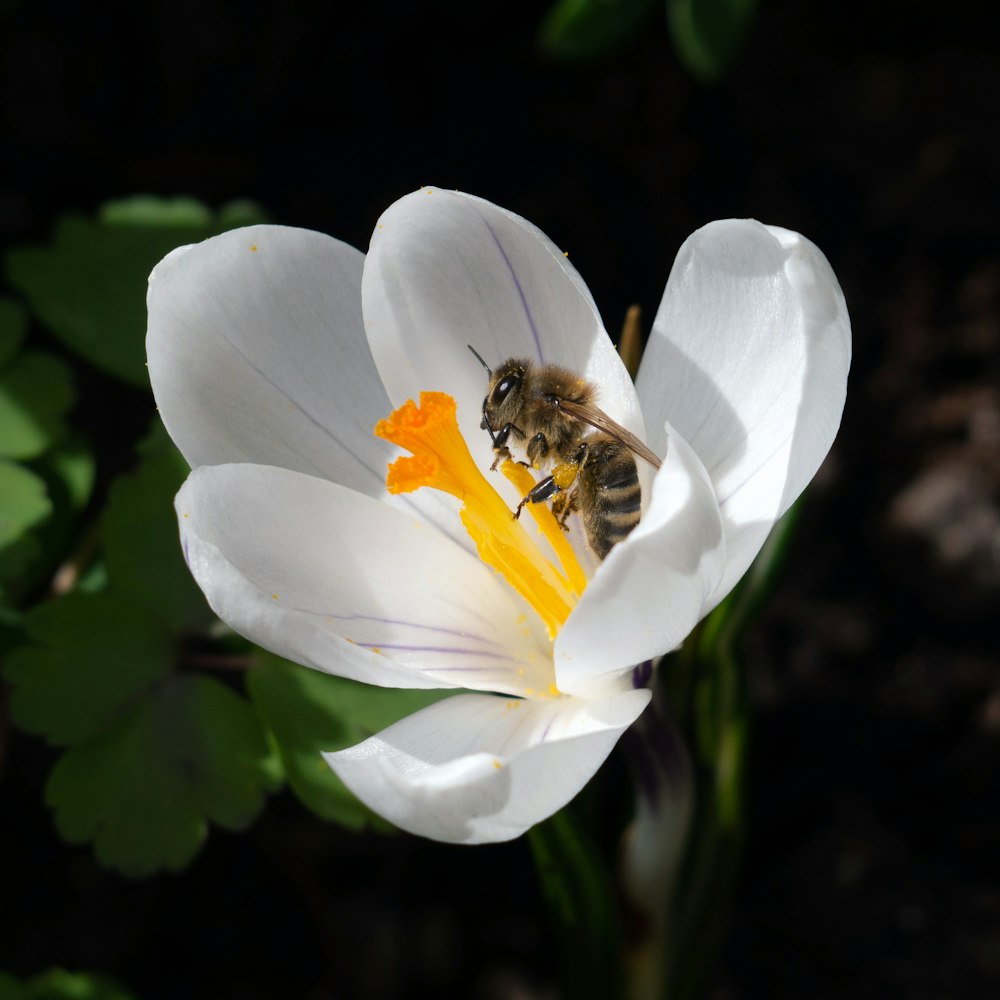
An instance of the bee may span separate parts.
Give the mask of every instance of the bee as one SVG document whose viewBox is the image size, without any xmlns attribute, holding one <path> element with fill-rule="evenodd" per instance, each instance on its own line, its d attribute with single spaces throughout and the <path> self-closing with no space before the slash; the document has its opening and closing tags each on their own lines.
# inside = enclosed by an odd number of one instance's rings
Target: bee
<svg viewBox="0 0 1000 1000">
<path fill-rule="evenodd" d="M 565 368 L 551 364 L 538 366 L 528 359 L 510 358 L 493 371 L 470 344 L 469 348 L 488 373 L 489 381 L 482 407 L 481 428 L 489 432 L 495 454 L 492 470 L 503 459 L 512 458 L 508 443 L 523 442 L 528 465 L 543 469 L 551 466 L 551 473 L 537 483 L 520 502 L 512 515 L 517 518 L 526 504 L 552 501 L 553 512 L 564 529 L 571 513 L 579 511 L 589 546 L 601 560 L 634 529 L 640 518 L 641 491 L 635 455 L 659 469 L 661 460 L 637 437 L 614 421 L 595 404 L 597 389 L 593 384 Z"/>
</svg>

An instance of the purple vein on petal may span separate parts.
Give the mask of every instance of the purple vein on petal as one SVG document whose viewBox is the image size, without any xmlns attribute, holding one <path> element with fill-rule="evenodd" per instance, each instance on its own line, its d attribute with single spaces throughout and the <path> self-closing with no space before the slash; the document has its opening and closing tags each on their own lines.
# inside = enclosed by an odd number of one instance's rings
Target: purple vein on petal
<svg viewBox="0 0 1000 1000">
<path fill-rule="evenodd" d="M 508 269 L 521 300 L 525 315 L 533 335 L 536 347 L 537 358 L 540 363 L 545 363 L 540 337 L 525 295 L 524 291 L 506 251 L 495 231 L 486 218 L 481 215 L 483 221 L 491 235 Z"/>
<path fill-rule="evenodd" d="M 312 612 L 320 617 L 330 618 L 340 621 L 365 621 L 381 625 L 396 626 L 433 632 L 438 634 L 458 637 L 468 640 L 477 641 L 496 648 L 504 648 L 502 644 L 494 640 L 481 636 L 471 634 L 467 631 L 456 629 L 451 629 L 435 625 L 380 617 L 355 613 L 343 614 Z M 382 648 L 391 648 L 384 645 Z M 487 655 L 480 653 L 476 655 Z"/>
<path fill-rule="evenodd" d="M 377 641 L 371 642 L 356 642 L 358 646 L 382 650 L 392 650 L 410 652 L 422 652 L 463 655 L 482 658 L 516 662 L 516 658 L 503 653 L 484 652 L 480 650 L 449 647 L 420 646 L 398 643 L 382 643 Z"/>
<path fill-rule="evenodd" d="M 435 676 L 448 673 L 477 673 L 496 674 L 495 668 L 491 667 L 434 667 L 428 668 L 425 672 L 430 676 Z M 511 662 L 520 662 L 512 659 Z"/>
<path fill-rule="evenodd" d="M 556 718 L 556 714 L 553 713 L 547 722 L 540 736 L 539 742 L 544 742 Z"/>
<path fill-rule="evenodd" d="M 384 475 L 379 471 L 371 466 L 336 436 L 322 423 L 299 403 L 291 399 L 287 392 L 273 379 L 264 372 L 224 331 L 220 331 L 223 338 L 239 357 L 268 385 L 276 391 L 306 417 L 307 420 L 311 423 L 327 437 L 338 445 L 362 468 L 371 474 L 381 485 L 384 481 Z M 321 472 L 321 479 L 325 477 Z"/>
</svg>

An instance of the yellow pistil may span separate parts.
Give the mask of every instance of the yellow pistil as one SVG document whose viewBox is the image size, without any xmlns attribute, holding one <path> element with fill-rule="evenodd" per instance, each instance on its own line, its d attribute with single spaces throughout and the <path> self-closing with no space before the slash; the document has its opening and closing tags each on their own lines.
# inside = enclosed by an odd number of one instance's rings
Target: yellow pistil
<svg viewBox="0 0 1000 1000">
<path fill-rule="evenodd" d="M 563 566 L 561 572 L 544 554 L 476 465 L 457 425 L 455 399 L 442 392 L 422 392 L 419 406 L 410 400 L 376 425 L 375 434 L 411 452 L 411 456 L 399 458 L 389 466 L 386 483 L 390 493 L 405 493 L 427 486 L 449 493 L 463 502 L 461 518 L 482 559 L 505 577 L 509 584 L 532 605 L 544 622 L 551 639 L 555 637 L 586 585 L 586 577 L 550 509 L 544 503 L 527 506 Z M 534 480 L 524 467 L 507 461 L 501 471 L 526 494 L 534 485 Z"/>
</svg>

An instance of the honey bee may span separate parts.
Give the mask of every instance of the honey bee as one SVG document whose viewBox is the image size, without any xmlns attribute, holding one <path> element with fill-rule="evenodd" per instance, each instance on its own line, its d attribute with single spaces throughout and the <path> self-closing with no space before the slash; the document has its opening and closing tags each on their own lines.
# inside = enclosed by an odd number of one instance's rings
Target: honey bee
<svg viewBox="0 0 1000 1000">
<path fill-rule="evenodd" d="M 593 384 L 565 368 L 551 364 L 538 366 L 528 359 L 510 358 L 493 371 L 471 345 L 469 349 L 489 373 L 488 391 L 483 401 L 481 427 L 489 432 L 495 454 L 493 470 L 502 459 L 512 458 L 508 445 L 515 439 L 523 444 L 529 465 L 543 469 L 551 466 L 551 473 L 537 483 L 520 502 L 512 515 L 517 518 L 526 504 L 552 501 L 552 509 L 563 529 L 570 514 L 579 510 L 589 546 L 602 561 L 614 545 L 625 538 L 640 520 L 641 491 L 634 454 L 659 469 L 661 460 L 637 437 L 614 421 L 594 403 L 598 392 Z"/>
</svg>

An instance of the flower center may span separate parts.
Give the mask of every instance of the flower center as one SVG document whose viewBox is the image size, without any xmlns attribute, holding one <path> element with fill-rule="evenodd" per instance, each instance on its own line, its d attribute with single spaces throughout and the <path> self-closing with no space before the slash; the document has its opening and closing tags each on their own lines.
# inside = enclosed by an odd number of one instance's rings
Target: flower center
<svg viewBox="0 0 1000 1000">
<path fill-rule="evenodd" d="M 376 425 L 375 434 L 411 452 L 411 456 L 398 458 L 389 466 L 386 481 L 390 494 L 410 492 L 426 485 L 451 494 L 462 502 L 461 518 L 482 559 L 502 575 L 515 590 L 531 604 L 545 624 L 549 635 L 553 640 L 586 586 L 586 577 L 564 533 L 546 504 L 528 504 L 527 508 L 558 559 L 561 569 L 549 560 L 476 465 L 457 425 L 455 399 L 442 392 L 421 392 L 419 406 L 410 400 Z M 536 483 L 526 468 L 508 460 L 500 467 L 503 474 L 525 495 Z"/>
</svg>

